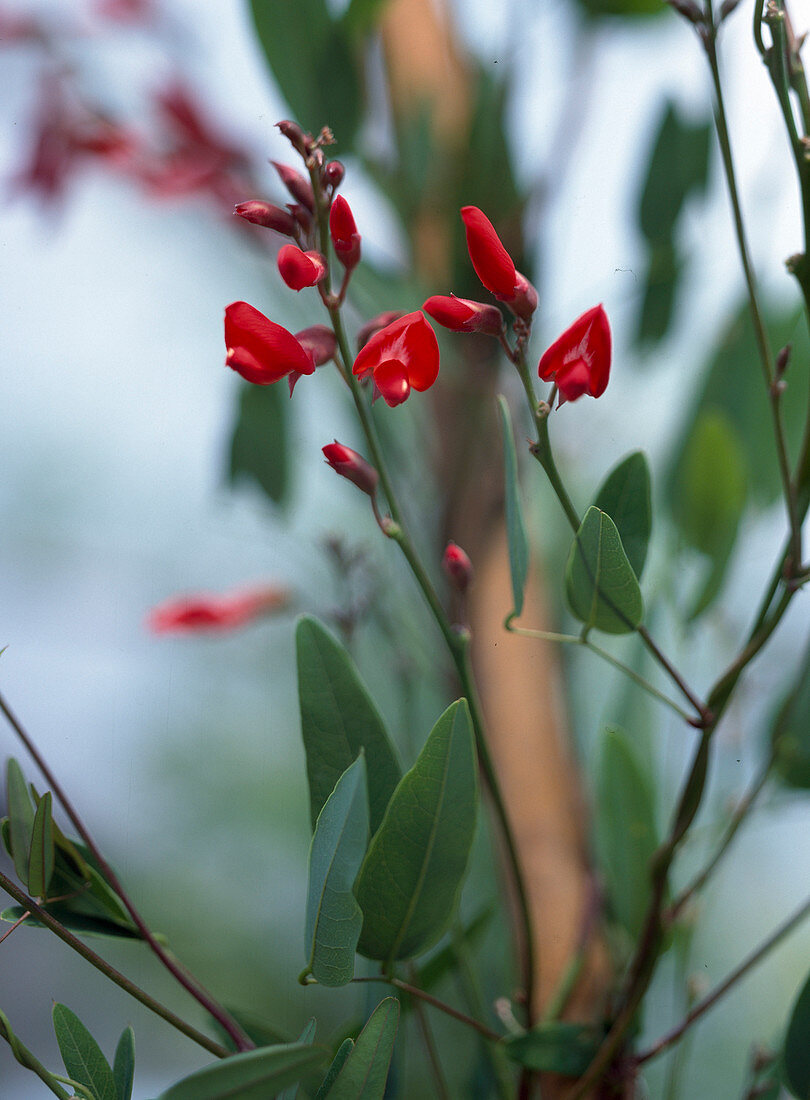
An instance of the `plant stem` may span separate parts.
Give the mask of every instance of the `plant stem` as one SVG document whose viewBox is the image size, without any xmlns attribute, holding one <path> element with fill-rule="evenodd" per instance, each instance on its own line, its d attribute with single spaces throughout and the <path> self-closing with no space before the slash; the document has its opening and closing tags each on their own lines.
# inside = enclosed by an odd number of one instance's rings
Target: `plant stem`
<svg viewBox="0 0 810 1100">
<path fill-rule="evenodd" d="M 438 1100 L 450 1100 L 450 1095 L 447 1085 L 430 1025 L 425 1010 L 423 1002 L 418 999 L 414 999 L 414 1010 L 434 1079 Z M 411 966 L 411 977 L 413 977 L 412 970 Z"/>
<path fill-rule="evenodd" d="M 102 854 L 61 785 L 32 740 L 0 693 L 0 709 L 32 758 L 98 865 L 102 876 L 120 898 L 141 936 L 163 965 L 186 991 L 205 1008 L 231 1038 L 239 1051 L 253 1049 L 255 1045 L 239 1025 L 202 985 L 177 963 L 157 940 L 124 888 L 118 876 Z"/>
<path fill-rule="evenodd" d="M 20 1065 L 36 1074 L 51 1091 L 62 1100 L 70 1100 L 70 1094 L 63 1089 L 54 1075 L 49 1072 L 11 1030 L 6 1017 L 0 1011 L 0 1035 L 9 1045 L 14 1058 Z"/>
<path fill-rule="evenodd" d="M 28 911 L 32 917 L 42 924 L 109 979 L 161 1018 L 214 1055 L 221 1058 L 227 1057 L 231 1052 L 183 1020 L 165 1006 L 156 1000 L 94 952 L 43 908 L 21 890 L 5 875 L 0 872 L 0 887 Z"/>
<path fill-rule="evenodd" d="M 435 997 L 431 994 L 395 977 L 387 975 L 356 977 L 351 980 L 355 983 L 363 983 L 380 982 L 391 985 L 415 998 L 426 1003 L 475 1031 L 490 1042 L 500 1042 L 502 1036 L 484 1024 Z"/>
<path fill-rule="evenodd" d="M 718 986 L 695 1006 L 679 1024 L 646 1051 L 637 1056 L 635 1062 L 639 1065 L 657 1056 L 680 1039 L 683 1034 L 736 984 L 743 977 L 766 956 L 810 914 L 810 898 Z"/>
<path fill-rule="evenodd" d="M 629 666 L 618 660 L 605 650 L 586 639 L 582 641 L 586 647 L 623 673 L 651 696 L 666 705 L 687 722 L 691 722 L 692 718 L 686 711 L 642 676 Z"/>
</svg>

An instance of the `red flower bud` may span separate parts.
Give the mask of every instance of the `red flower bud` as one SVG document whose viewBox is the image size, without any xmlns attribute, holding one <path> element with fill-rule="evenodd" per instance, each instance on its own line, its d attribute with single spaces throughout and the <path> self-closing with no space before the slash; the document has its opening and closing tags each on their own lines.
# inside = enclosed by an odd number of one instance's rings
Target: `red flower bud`
<svg viewBox="0 0 810 1100">
<path fill-rule="evenodd" d="M 403 316 L 402 311 L 392 310 L 385 311 L 367 321 L 358 331 L 356 339 L 358 352 L 363 348 L 370 338 L 382 329 L 389 325 Z"/>
<path fill-rule="evenodd" d="M 312 357 L 315 367 L 322 366 L 335 356 L 337 348 L 337 342 L 333 330 L 325 325 L 317 324 L 295 333 L 295 337 L 298 341 Z"/>
<path fill-rule="evenodd" d="M 259 618 L 278 611 L 289 603 L 290 593 L 285 588 L 268 587 L 222 595 L 204 595 L 172 599 L 152 609 L 146 622 L 150 630 L 156 633 L 186 633 L 233 630 Z"/>
<path fill-rule="evenodd" d="M 296 246 L 290 244 L 282 247 L 278 254 L 277 260 L 279 272 L 287 285 L 294 290 L 299 291 L 304 288 L 314 286 L 323 279 L 326 273 L 326 262 L 323 256 L 315 251 L 304 252 Z"/>
<path fill-rule="evenodd" d="M 379 479 L 378 472 L 363 457 L 353 450 L 339 443 L 335 440 L 333 444 L 326 445 L 322 449 L 327 463 L 341 476 L 346 478 L 352 482 L 362 491 L 370 496 L 374 497 Z"/>
<path fill-rule="evenodd" d="M 348 203 L 343 196 L 338 196 L 332 204 L 330 211 L 330 233 L 336 254 L 343 265 L 348 270 L 353 269 L 360 260 L 361 246 L 361 238 L 358 233 L 355 221 Z"/>
<path fill-rule="evenodd" d="M 327 163 L 324 170 L 324 174 L 327 182 L 334 190 L 340 185 L 345 175 L 345 167 L 340 161 L 334 160 Z"/>
<path fill-rule="evenodd" d="M 293 198 L 307 209 L 310 213 L 314 212 L 315 205 L 312 187 L 309 181 L 293 168 L 274 161 L 271 161 L 285 187 Z"/>
<path fill-rule="evenodd" d="M 516 272 L 514 263 L 504 247 L 491 223 L 481 210 L 473 206 L 461 207 L 461 215 L 465 225 L 468 251 L 475 271 L 484 286 L 499 298 L 506 300 L 514 296 L 516 288 Z"/>
<path fill-rule="evenodd" d="M 302 157 L 306 157 L 314 141 L 313 136 L 309 133 L 305 132 L 300 125 L 293 121 L 289 120 L 283 120 L 275 124 L 285 138 L 289 140 L 293 147 Z"/>
<path fill-rule="evenodd" d="M 248 303 L 238 301 L 227 306 L 225 312 L 225 339 L 227 351 L 226 364 L 248 381 L 256 384 L 265 385 L 274 383 L 292 372 L 300 374 L 312 374 L 316 367 L 311 355 L 293 335 L 281 326 L 271 321 Z"/>
<path fill-rule="evenodd" d="M 461 593 L 465 592 L 472 580 L 473 574 L 473 566 L 466 552 L 451 540 L 445 550 L 442 560 L 442 567 L 454 587 Z"/>
<path fill-rule="evenodd" d="M 248 200 L 235 206 L 234 213 L 251 223 L 272 229 L 287 236 L 295 237 L 298 224 L 292 214 L 275 205 L 259 200 Z"/>
<path fill-rule="evenodd" d="M 439 348 L 434 331 L 421 312 L 417 311 L 405 315 L 379 331 L 369 339 L 358 355 L 353 366 L 353 373 L 361 379 L 371 373 L 378 390 L 388 405 L 394 407 L 406 400 L 412 388 L 423 391 L 429 388 L 436 379 L 439 368 Z"/>
<path fill-rule="evenodd" d="M 480 332 L 495 336 L 499 335 L 503 329 L 503 318 L 500 310 L 494 306 L 452 296 L 432 296 L 423 305 L 423 310 L 437 322 L 450 330 L 460 332 Z"/>
<path fill-rule="evenodd" d="M 536 290 L 521 272 L 516 272 L 516 282 L 515 293 L 511 298 L 503 299 L 508 308 L 516 315 L 529 322 L 537 307 L 538 301 L 538 295 Z"/>
<path fill-rule="evenodd" d="M 540 359 L 538 372 L 541 379 L 555 382 L 559 392 L 559 405 L 575 400 L 586 393 L 598 398 L 607 386 L 611 362 L 611 334 L 607 316 L 601 304 L 585 312 L 552 344 Z"/>
</svg>

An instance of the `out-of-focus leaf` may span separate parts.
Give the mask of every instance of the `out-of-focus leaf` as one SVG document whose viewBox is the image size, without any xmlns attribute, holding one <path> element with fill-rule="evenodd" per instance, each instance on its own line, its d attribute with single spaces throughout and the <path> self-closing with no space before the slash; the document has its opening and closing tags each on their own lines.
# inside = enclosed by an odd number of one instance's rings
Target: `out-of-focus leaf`
<svg viewBox="0 0 810 1100">
<path fill-rule="evenodd" d="M 610 16 L 621 16 L 630 18 L 649 17 L 659 15 L 663 12 L 668 10 L 663 0 L 579 0 L 580 5 L 588 15 L 595 17 Z"/>
<path fill-rule="evenodd" d="M 28 886 L 29 894 L 34 897 L 45 897 L 53 874 L 55 858 L 55 848 L 52 827 L 52 797 L 50 792 L 46 792 L 37 806 L 32 827 L 28 872 Z"/>
<path fill-rule="evenodd" d="M 296 629 L 296 646 L 300 711 L 310 793 L 311 820 L 313 829 L 323 806 L 341 776 L 364 749 L 368 784 L 370 828 L 373 834 L 379 826 L 391 795 L 401 776 L 401 770 L 381 716 L 367 692 L 348 653 L 317 619 L 302 616 Z"/>
<path fill-rule="evenodd" d="M 305 929 L 305 947 L 308 971 L 324 986 L 340 986 L 349 982 L 354 974 L 355 952 L 363 922 L 363 915 L 353 892 L 353 886 L 365 854 L 369 836 L 367 789 L 363 753 L 341 776 L 319 814 L 312 840 L 309 859 L 309 881 Z"/>
<path fill-rule="evenodd" d="M 810 1095 L 810 977 L 808 977 L 793 1006 L 784 1042 L 783 1059 L 784 1083 L 794 1096 L 800 1100 L 806 1100 Z"/>
<path fill-rule="evenodd" d="M 592 1061 L 600 1042 L 600 1037 L 593 1027 L 573 1023 L 551 1022 L 537 1026 L 524 1034 L 507 1038 L 503 1044 L 508 1057 L 529 1069 L 538 1072 L 548 1072 L 574 1077 L 583 1074 Z"/>
<path fill-rule="evenodd" d="M 437 941 L 450 921 L 467 865 L 474 832 L 477 803 L 477 765 L 467 702 L 461 699 L 449 707 L 434 726 L 413 768 L 403 777 L 391 799 L 382 824 L 372 840 L 354 889 L 365 918 L 358 950 L 367 957 L 388 962 L 417 955 Z"/>
<path fill-rule="evenodd" d="M 289 488 L 288 439 L 288 397 L 285 382 L 267 386 L 250 385 L 240 386 L 238 409 L 231 440 L 228 474 L 231 485 L 243 481 L 256 485 L 275 504 L 285 504 Z"/>
<path fill-rule="evenodd" d="M 9 814 L 9 841 L 16 874 L 27 889 L 32 830 L 35 813 L 25 780 L 19 764 L 13 757 L 7 761 L 6 786 L 7 802 Z"/>
<path fill-rule="evenodd" d="M 117 1091 L 112 1069 L 92 1035 L 73 1012 L 63 1004 L 55 1003 L 53 1010 L 53 1024 L 57 1041 L 67 1074 L 70 1078 L 87 1087 L 98 1100 L 117 1100 Z"/>
<path fill-rule="evenodd" d="M 810 790 L 810 647 L 805 653 L 793 685 L 779 708 L 772 725 L 771 736 L 776 755 L 775 765 L 778 775 L 788 786 Z"/>
<path fill-rule="evenodd" d="M 458 951 L 456 947 L 456 936 L 452 941 L 438 951 L 419 968 L 417 985 L 420 989 L 429 990 L 435 986 L 448 974 L 454 970 L 458 963 Z M 489 926 L 494 914 L 493 906 L 489 905 L 479 911 L 471 921 L 461 929 L 460 938 L 467 947 L 474 947 Z"/>
<path fill-rule="evenodd" d="M 633 452 L 620 462 L 610 473 L 600 488 L 593 505 L 612 518 L 618 531 L 626 557 L 637 578 L 641 577 L 645 563 L 652 526 L 651 482 L 648 464 L 643 452 Z"/>
<path fill-rule="evenodd" d="M 354 1044 L 328 1092 L 329 1100 L 383 1100 L 399 1018 L 399 1004 L 396 998 L 387 997 L 377 1006 Z"/>
<path fill-rule="evenodd" d="M 618 634 L 632 632 L 643 618 L 643 603 L 637 579 L 627 558 L 616 526 L 610 517 L 595 507 L 590 506 L 575 537 L 569 555 L 566 570 L 566 593 L 571 610 L 587 629 L 595 628 L 608 633 Z"/>
<path fill-rule="evenodd" d="M 354 33 L 364 33 L 373 28 L 388 0 L 351 0 L 344 14 L 343 23 L 348 30 Z"/>
<path fill-rule="evenodd" d="M 324 1060 L 324 1049 L 303 1042 L 260 1048 L 228 1057 L 191 1074 L 162 1093 L 157 1100 L 235 1100 L 267 1100 L 283 1089 L 299 1081 L 306 1072 Z"/>
<path fill-rule="evenodd" d="M 642 768 L 631 742 L 621 730 L 608 728 L 603 736 L 597 780 L 596 843 L 613 915 L 634 940 L 640 931 L 649 897 L 650 883 L 649 871 L 650 861 L 657 846 L 654 798 L 649 776 Z"/>
<path fill-rule="evenodd" d="M 313 1044 L 316 1031 L 316 1020 L 313 1018 L 308 1021 L 296 1042 L 309 1045 Z M 276 1100 L 296 1100 L 299 1089 L 299 1083 L 294 1083 L 277 1095 Z"/>
<path fill-rule="evenodd" d="M 637 330 L 637 343 L 642 344 L 655 343 L 663 339 L 671 324 L 675 305 L 677 285 L 682 268 L 675 245 L 671 242 L 662 242 L 654 244 L 649 254 Z"/>
<path fill-rule="evenodd" d="M 316 1095 L 315 1100 L 324 1100 L 329 1094 L 334 1083 L 342 1068 L 354 1047 L 354 1041 L 350 1038 L 346 1038 L 339 1047 L 323 1081 Z"/>
<path fill-rule="evenodd" d="M 51 903 L 44 908 L 66 928 L 77 935 L 120 939 L 141 940 L 140 934 L 135 929 L 122 926 L 112 921 L 75 911 L 62 903 Z M 0 912 L 0 920 L 13 924 L 26 912 L 22 906 L 11 906 Z M 25 922 L 25 927 L 37 929 L 47 927 L 31 915 Z M 164 939 L 158 935 L 157 939 Z"/>
<path fill-rule="evenodd" d="M 135 1059 L 134 1029 L 130 1026 L 123 1031 L 116 1048 L 113 1067 L 113 1073 L 118 1100 L 131 1100 L 134 1079 Z"/>
<path fill-rule="evenodd" d="M 699 416 L 684 452 L 674 491 L 673 516 L 686 543 L 709 558 L 711 570 L 696 601 L 690 617 L 695 617 L 708 607 L 719 591 L 733 551 L 739 525 L 747 499 L 748 483 L 745 457 L 738 435 L 724 411 L 718 408 L 706 407 Z"/>
<path fill-rule="evenodd" d="M 288 1044 L 291 1040 L 289 1035 L 283 1032 L 253 1013 L 247 1012 L 241 1009 L 226 1006 L 228 1013 L 240 1026 L 257 1047 L 263 1047 Z M 235 1053 L 236 1048 L 232 1038 L 224 1029 L 219 1022 L 212 1017 L 210 1021 L 217 1031 L 223 1044 Z"/>
<path fill-rule="evenodd" d="M 708 164 L 711 139 L 711 125 L 707 122 L 694 125 L 683 120 L 673 102 L 669 100 L 664 107 L 652 149 L 638 206 L 639 229 L 651 245 L 670 243 L 680 214 L 687 199 L 692 192 L 705 190 L 708 178 Z"/>
<path fill-rule="evenodd" d="M 499 395 L 498 400 L 504 444 L 505 488 L 505 509 L 514 609 L 509 617 L 519 617 L 523 608 L 525 587 L 528 574 L 529 548 L 519 492 L 517 459 L 508 404 L 504 395 Z"/>
<path fill-rule="evenodd" d="M 348 29 L 332 18 L 326 0 L 289 0 L 280 7 L 278 0 L 251 0 L 250 6 L 258 38 L 272 73 L 297 122 L 305 128 L 317 134 L 324 125 L 329 125 L 343 149 L 350 149 L 360 121 L 361 109 L 360 81 Z"/>
</svg>

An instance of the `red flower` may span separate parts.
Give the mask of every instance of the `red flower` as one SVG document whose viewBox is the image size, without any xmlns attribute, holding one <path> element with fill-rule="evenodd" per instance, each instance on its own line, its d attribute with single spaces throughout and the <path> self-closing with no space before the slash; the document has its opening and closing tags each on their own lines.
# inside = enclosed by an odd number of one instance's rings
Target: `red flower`
<svg viewBox="0 0 810 1100">
<path fill-rule="evenodd" d="M 260 617 L 273 613 L 289 604 L 290 594 L 286 589 L 270 586 L 251 590 L 223 595 L 202 595 L 176 598 L 165 602 L 152 610 L 147 619 L 148 628 L 155 633 L 186 633 L 234 630 Z"/>
<path fill-rule="evenodd" d="M 389 310 L 381 313 L 370 319 L 358 330 L 356 338 L 357 348 L 358 352 L 367 344 L 371 337 L 378 332 L 403 316 L 402 311 L 394 310 Z"/>
<path fill-rule="evenodd" d="M 326 461 L 340 476 L 345 477 L 370 496 L 374 496 L 379 479 L 378 472 L 357 452 L 335 441 L 331 444 L 327 445 L 322 448 Z"/>
<path fill-rule="evenodd" d="M 289 244 L 283 246 L 279 251 L 277 260 L 279 272 L 287 285 L 294 290 L 299 291 L 304 288 L 314 286 L 323 279 L 326 273 L 326 262 L 323 256 L 316 251 L 303 251 L 295 245 Z"/>
<path fill-rule="evenodd" d="M 261 200 L 249 200 L 237 204 L 234 209 L 234 214 L 251 223 L 272 229 L 287 236 L 294 237 L 297 231 L 298 223 L 291 213 L 277 206 Z"/>
<path fill-rule="evenodd" d="M 468 251 L 476 273 L 484 286 L 521 318 L 529 321 L 537 305 L 537 292 L 523 275 L 516 271 L 514 263 L 503 245 L 492 224 L 478 207 L 466 206 L 461 209 L 461 215 L 465 225 Z"/>
<path fill-rule="evenodd" d="M 272 384 L 292 372 L 309 375 L 315 371 L 315 363 L 312 356 L 292 334 L 281 326 L 269 320 L 262 313 L 243 301 L 238 301 L 227 306 L 225 312 L 225 339 L 227 351 L 226 364 L 248 381 L 260 385 Z"/>
<path fill-rule="evenodd" d="M 549 347 L 540 360 L 538 370 L 541 379 L 555 382 L 559 391 L 559 406 L 567 401 L 572 401 L 587 393 L 596 398 L 603 393 L 608 383 L 611 360 L 611 334 L 607 316 L 601 303 L 582 315 Z"/>
<path fill-rule="evenodd" d="M 343 196 L 338 196 L 332 203 L 329 220 L 331 237 L 336 254 L 343 265 L 348 270 L 353 269 L 360 260 L 361 248 L 361 238 L 357 231 L 356 224 L 349 205 Z"/>
<path fill-rule="evenodd" d="M 353 367 L 353 373 L 361 379 L 371 373 L 378 390 L 388 405 L 394 407 L 406 400 L 412 388 L 421 391 L 428 389 L 436 379 L 439 368 L 439 349 L 434 331 L 421 312 L 417 311 L 404 316 L 383 328 L 371 337 L 359 353 Z"/>
<path fill-rule="evenodd" d="M 442 566 L 453 586 L 461 593 L 465 592 L 472 579 L 473 573 L 473 567 L 469 557 L 464 550 L 450 540 L 445 550 L 442 560 Z"/>
<path fill-rule="evenodd" d="M 423 305 L 423 310 L 437 322 L 450 330 L 460 332 L 481 332 L 497 336 L 503 331 L 503 318 L 499 309 L 494 306 L 452 296 L 440 296 L 436 295 L 428 299 Z"/>
</svg>

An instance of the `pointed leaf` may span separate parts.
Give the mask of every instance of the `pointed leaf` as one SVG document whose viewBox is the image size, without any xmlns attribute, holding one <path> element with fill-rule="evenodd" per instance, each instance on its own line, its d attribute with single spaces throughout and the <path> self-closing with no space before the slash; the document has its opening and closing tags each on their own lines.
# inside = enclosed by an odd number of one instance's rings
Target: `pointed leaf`
<svg viewBox="0 0 810 1100">
<path fill-rule="evenodd" d="M 810 646 L 805 653 L 792 687 L 781 705 L 773 723 L 771 735 L 776 754 L 776 771 L 787 785 L 798 788 L 810 789 Z"/>
<path fill-rule="evenodd" d="M 785 1038 L 783 1057 L 784 1077 L 785 1083 L 793 1095 L 801 1100 L 806 1100 L 810 1095 L 810 977 L 808 977 L 793 1006 Z"/>
<path fill-rule="evenodd" d="M 390 997 L 384 999 L 376 1008 L 358 1037 L 328 1093 L 329 1100 L 383 1100 L 399 1020 L 399 1003 L 396 998 Z"/>
<path fill-rule="evenodd" d="M 287 427 L 289 399 L 286 392 L 286 385 L 261 386 L 251 385 L 240 387 L 238 410 L 232 433 L 229 461 L 228 475 L 231 485 L 244 481 L 256 485 L 273 503 L 284 504 L 289 490 L 288 433 Z"/>
<path fill-rule="evenodd" d="M 157 1100 L 237 1100 L 266 1100 L 297 1081 L 309 1070 L 324 1060 L 324 1050 L 301 1042 L 261 1048 L 228 1057 L 191 1074 L 162 1093 Z"/>
<path fill-rule="evenodd" d="M 333 1085 L 345 1063 L 354 1048 L 354 1041 L 350 1038 L 346 1038 L 338 1049 L 326 1075 L 323 1080 L 314 1100 L 324 1100 L 330 1093 Z"/>
<path fill-rule="evenodd" d="M 322 985 L 339 986 L 348 983 L 354 975 L 354 957 L 364 918 L 353 892 L 353 886 L 365 854 L 369 835 L 367 794 L 364 757 L 362 753 L 341 777 L 320 813 L 311 844 L 309 860 L 309 883 L 305 931 L 305 950 L 308 955 L 307 968 Z"/>
<path fill-rule="evenodd" d="M 607 729 L 602 742 L 597 781 L 596 844 L 612 910 L 616 919 L 635 940 L 642 926 L 649 898 L 650 886 L 650 863 L 657 846 L 654 797 L 649 777 L 640 764 L 632 744 L 624 733 L 617 729 Z"/>
<path fill-rule="evenodd" d="M 32 827 L 28 874 L 28 890 L 30 895 L 41 898 L 46 896 L 54 869 L 55 857 L 55 849 L 51 815 L 52 797 L 50 792 L 46 792 L 37 806 Z"/>
<path fill-rule="evenodd" d="M 711 126 L 707 123 L 691 124 L 683 120 L 674 102 L 669 100 L 664 107 L 651 153 L 638 210 L 639 228 L 650 243 L 669 242 L 672 238 L 683 206 L 692 192 L 705 190 L 708 176 L 708 161 L 711 142 Z"/>
<path fill-rule="evenodd" d="M 572 1077 L 580 1077 L 591 1063 L 599 1047 L 600 1038 L 595 1028 L 585 1025 L 555 1021 L 539 1025 L 526 1033 L 508 1038 L 503 1042 L 507 1056 L 532 1071 L 554 1073 Z"/>
<path fill-rule="evenodd" d="M 113 1074 L 118 1100 L 131 1100 L 134 1078 L 135 1055 L 134 1036 L 133 1028 L 129 1026 L 123 1031 L 116 1048 L 113 1067 Z"/>
<path fill-rule="evenodd" d="M 140 935 L 137 931 L 128 929 L 120 925 L 102 918 L 90 916 L 80 912 L 75 912 L 64 904 L 52 904 L 46 906 L 47 911 L 66 928 L 77 935 L 117 939 L 140 940 Z M 11 906 L 0 912 L 0 920 L 11 923 L 16 921 L 27 911 L 21 906 Z M 25 928 L 40 929 L 47 927 L 31 915 L 25 922 Z"/>
<path fill-rule="evenodd" d="M 610 473 L 599 490 L 594 505 L 612 519 L 619 533 L 624 551 L 636 577 L 640 579 L 645 563 L 652 525 L 651 482 L 648 464 L 643 452 L 634 452 L 621 461 Z"/>
<path fill-rule="evenodd" d="M 642 619 L 643 605 L 638 582 L 625 553 L 617 528 L 610 517 L 595 507 L 590 507 L 587 512 L 575 537 L 569 555 L 566 571 L 566 593 L 572 612 L 588 629 L 594 628 L 610 633 L 618 634 L 630 632 L 636 628 Z"/>
<path fill-rule="evenodd" d="M 401 771 L 383 721 L 360 679 L 353 662 L 345 650 L 317 619 L 304 616 L 298 623 L 296 637 L 299 695 L 303 739 L 306 753 L 313 829 L 323 806 L 341 776 L 357 758 L 362 748 L 365 753 L 371 833 L 379 827 L 390 797 L 400 778 Z"/>
<path fill-rule="evenodd" d="M 499 394 L 498 401 L 501 418 L 504 446 L 505 488 L 505 510 L 514 607 L 510 617 L 519 617 L 523 609 L 525 587 L 528 573 L 529 555 L 529 545 L 522 510 L 519 491 L 517 459 L 508 404 L 504 396 Z"/>
<path fill-rule="evenodd" d="M 467 865 L 474 832 L 477 801 L 477 775 L 475 751 L 467 703 L 461 699 L 449 707 L 435 725 L 413 768 L 404 776 L 393 795 L 383 822 L 371 842 L 354 890 L 363 912 L 364 920 L 358 951 L 367 957 L 386 961 L 416 956 L 437 941 L 451 919 Z"/>
<path fill-rule="evenodd" d="M 316 1020 L 313 1018 L 308 1021 L 296 1042 L 308 1045 L 313 1045 L 316 1030 Z M 299 1089 L 299 1083 L 294 1083 L 277 1095 L 277 1100 L 296 1100 Z"/>
<path fill-rule="evenodd" d="M 9 837 L 15 870 L 19 879 L 27 888 L 32 829 L 35 813 L 23 774 L 18 763 L 14 758 L 10 758 L 7 763 L 6 787 L 9 816 Z"/>
<path fill-rule="evenodd" d="M 117 1091 L 112 1069 L 92 1035 L 73 1012 L 63 1004 L 55 1003 L 53 1010 L 53 1024 L 57 1041 L 67 1074 L 71 1078 L 91 1090 L 97 1100 L 117 1100 Z"/>
</svg>

